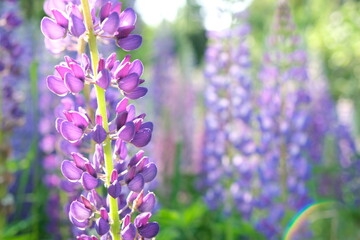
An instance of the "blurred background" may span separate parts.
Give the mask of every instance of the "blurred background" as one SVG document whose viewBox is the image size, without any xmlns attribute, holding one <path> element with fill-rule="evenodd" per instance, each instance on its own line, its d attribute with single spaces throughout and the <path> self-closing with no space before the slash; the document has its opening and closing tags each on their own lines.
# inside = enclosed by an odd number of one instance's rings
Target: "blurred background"
<svg viewBox="0 0 360 240">
<path fill-rule="evenodd" d="M 124 5 L 136 9 L 138 20 L 137 32 L 143 36 L 143 46 L 130 54 L 143 61 L 149 94 L 137 103 L 138 107 L 147 112 L 155 127 L 151 144 L 145 149 L 159 168 L 157 180 L 151 187 L 158 197 L 156 213 L 152 216 L 160 225 L 160 232 L 156 239 L 186 239 L 191 240 L 214 239 L 325 239 L 360 239 L 360 158 L 358 151 L 360 130 L 360 0 L 290 0 L 286 1 L 264 0 L 178 0 L 174 1 L 158 0 L 123 0 Z M 2 93 L 0 100 L 2 106 L 0 136 L 0 239 L 71 239 L 71 228 L 64 209 L 67 201 L 66 185 L 59 169 L 57 137 L 54 133 L 54 113 L 59 100 L 47 90 L 44 78 L 53 71 L 53 65 L 62 60 L 63 54 L 50 54 L 39 29 L 41 17 L 45 16 L 42 0 L 0 0 L 0 73 Z M 12 12 L 18 17 L 9 22 L 8 12 Z M 117 49 L 121 57 L 126 54 Z"/>
</svg>

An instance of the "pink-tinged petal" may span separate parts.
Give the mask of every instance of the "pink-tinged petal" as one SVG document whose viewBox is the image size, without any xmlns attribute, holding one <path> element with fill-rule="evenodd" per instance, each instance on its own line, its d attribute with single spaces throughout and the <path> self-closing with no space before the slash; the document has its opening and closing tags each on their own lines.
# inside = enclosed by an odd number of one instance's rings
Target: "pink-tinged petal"
<svg viewBox="0 0 360 240">
<path fill-rule="evenodd" d="M 97 173 L 93 166 L 89 163 L 85 163 L 85 165 L 86 171 L 94 177 L 97 177 Z"/>
<path fill-rule="evenodd" d="M 94 177 L 88 173 L 87 172 L 83 172 L 81 179 L 81 183 L 85 190 L 89 191 L 97 187 L 98 185 L 98 179 Z"/>
<path fill-rule="evenodd" d="M 122 3 L 120 2 L 114 2 L 112 7 L 111 12 L 115 12 L 119 14 L 121 13 Z"/>
<path fill-rule="evenodd" d="M 77 127 L 72 123 L 67 121 L 63 121 L 61 124 L 60 128 L 60 132 L 63 137 L 67 140 L 72 143 L 74 143 L 78 141 L 82 138 L 83 134 L 83 130 L 81 128 Z"/>
<path fill-rule="evenodd" d="M 67 18 L 65 16 L 63 12 L 58 10 L 59 9 L 53 9 L 52 12 L 57 24 L 66 29 L 68 28 L 68 24 L 69 22 Z"/>
<path fill-rule="evenodd" d="M 76 126 L 82 129 L 83 129 L 87 128 L 89 124 L 89 120 L 88 116 L 84 113 L 75 111 L 64 111 L 64 114 L 68 120 L 69 121 L 73 123 Z"/>
<path fill-rule="evenodd" d="M 47 86 L 49 89 L 51 91 L 57 95 L 62 96 L 64 96 L 69 92 L 65 85 L 63 80 L 61 78 L 51 75 L 52 76 L 48 76 L 46 80 Z"/>
<path fill-rule="evenodd" d="M 123 140 L 129 142 L 133 139 L 135 132 L 135 126 L 133 122 L 127 122 L 125 125 L 120 128 L 119 132 L 118 137 Z"/>
<path fill-rule="evenodd" d="M 127 26 L 119 27 L 117 30 L 117 32 L 115 36 L 116 39 L 120 39 L 128 37 L 131 32 L 135 29 L 135 26 L 133 25 L 129 25 L 131 26 Z"/>
<path fill-rule="evenodd" d="M 72 71 L 71 70 L 71 69 L 65 66 L 60 65 L 56 65 L 58 66 L 55 66 L 56 71 L 58 72 L 62 79 L 66 78 L 65 77 L 65 74 Z"/>
<path fill-rule="evenodd" d="M 85 207 L 94 211 L 96 211 L 96 207 L 92 204 L 90 200 L 88 200 L 85 196 L 81 195 L 81 201 L 84 205 Z"/>
<path fill-rule="evenodd" d="M 143 118 L 139 117 L 138 117 L 133 120 L 133 121 L 135 125 L 136 132 L 139 131 L 140 128 L 143 122 Z"/>
<path fill-rule="evenodd" d="M 57 118 L 55 122 L 55 127 L 58 133 L 60 133 L 60 129 L 62 122 L 66 121 L 65 120 L 61 118 Z"/>
<path fill-rule="evenodd" d="M 115 52 L 113 53 L 106 59 L 105 64 L 105 68 L 109 69 L 110 70 L 112 69 L 116 60 L 116 54 Z"/>
<path fill-rule="evenodd" d="M 74 161 L 75 165 L 79 168 L 84 170 L 85 168 L 85 164 L 89 162 L 90 161 L 81 154 L 76 152 L 72 152 L 71 155 Z"/>
<path fill-rule="evenodd" d="M 72 217 L 79 221 L 84 221 L 88 219 L 92 214 L 92 212 L 90 209 L 86 208 L 84 204 L 76 200 L 72 202 L 70 206 L 70 213 Z"/>
<path fill-rule="evenodd" d="M 107 210 L 103 207 L 100 209 L 100 217 L 107 221 L 108 221 L 109 217 Z"/>
<path fill-rule="evenodd" d="M 130 67 L 130 63 L 123 63 L 125 64 L 120 64 L 117 68 L 114 73 L 114 77 L 117 79 L 120 79 L 128 75 L 128 72 Z"/>
<path fill-rule="evenodd" d="M 143 147 L 147 145 L 150 142 L 152 134 L 152 130 L 147 128 L 143 129 L 141 129 L 136 133 L 134 137 L 131 141 L 131 143 L 137 147 Z"/>
<path fill-rule="evenodd" d="M 147 90 L 148 92 L 147 88 L 143 87 L 137 87 L 137 88 L 129 93 L 125 92 L 124 94 L 127 98 L 132 99 L 137 99 L 143 97 L 145 94 L 146 96 Z"/>
<path fill-rule="evenodd" d="M 150 163 L 148 164 L 142 169 L 141 174 L 143 175 L 145 183 L 146 182 L 150 182 L 156 177 L 157 173 L 157 168 L 155 164 L 154 163 Z"/>
<path fill-rule="evenodd" d="M 98 73 L 102 71 L 105 67 L 105 62 L 104 58 L 100 58 L 99 62 L 98 63 L 98 68 L 97 69 Z"/>
<path fill-rule="evenodd" d="M 79 79 L 84 80 L 85 78 L 85 74 L 83 69 L 79 64 L 75 63 L 70 63 L 69 65 L 71 69 L 74 76 Z"/>
<path fill-rule="evenodd" d="M 112 5 L 110 1 L 109 1 L 103 5 L 100 10 L 99 16 L 100 18 L 100 22 L 101 22 L 106 18 L 109 16 L 111 8 L 111 4 Z"/>
<path fill-rule="evenodd" d="M 98 125 L 102 125 L 101 126 L 103 125 L 102 120 L 103 119 L 101 115 L 96 115 L 95 119 L 95 123 Z"/>
<path fill-rule="evenodd" d="M 135 107 L 132 103 L 131 105 L 128 105 L 126 109 L 126 110 L 128 113 L 127 119 L 126 122 L 131 121 L 135 118 Z"/>
<path fill-rule="evenodd" d="M 79 93 L 84 87 L 84 82 L 80 79 L 76 77 L 71 73 L 67 73 L 65 74 L 65 78 L 64 80 L 66 88 L 72 93 Z"/>
<path fill-rule="evenodd" d="M 139 207 L 138 205 L 138 210 L 141 212 L 151 212 L 153 209 L 155 205 L 156 201 L 155 194 L 151 192 L 144 197 L 142 202 Z"/>
<path fill-rule="evenodd" d="M 136 88 L 138 86 L 139 82 L 139 77 L 136 73 L 132 73 L 121 79 L 118 83 L 119 88 L 124 91 L 126 92 L 130 92 Z"/>
<path fill-rule="evenodd" d="M 138 231 L 141 236 L 145 238 L 149 238 L 149 239 L 153 238 L 158 234 L 159 230 L 159 224 L 156 222 L 151 222 L 139 228 L 138 227 Z"/>
<path fill-rule="evenodd" d="M 64 176 L 70 181 L 77 181 L 80 179 L 83 172 L 83 171 L 76 166 L 73 162 L 66 160 L 64 160 L 61 165 L 61 171 Z"/>
<path fill-rule="evenodd" d="M 78 62 L 74 59 L 69 56 L 64 56 L 65 61 L 68 66 L 70 66 L 70 64 L 78 64 Z"/>
<path fill-rule="evenodd" d="M 134 222 L 135 227 L 138 228 L 143 226 L 147 224 L 152 215 L 150 212 L 140 213 L 135 219 Z"/>
<path fill-rule="evenodd" d="M 134 25 L 136 21 L 137 16 L 136 15 L 135 11 L 131 8 L 126 8 L 120 15 L 120 25 L 121 27 L 124 26 Z"/>
<path fill-rule="evenodd" d="M 44 17 L 41 22 L 41 30 L 45 37 L 46 37 L 53 40 L 61 39 L 61 38 L 65 37 L 66 33 L 66 29 L 59 25 L 53 20 L 47 17 Z"/>
<path fill-rule="evenodd" d="M 128 184 L 128 188 L 132 191 L 137 192 L 141 192 L 142 189 L 143 191 L 144 183 L 145 183 L 144 180 L 143 176 L 141 174 L 137 174 Z"/>
<path fill-rule="evenodd" d="M 110 177 L 110 183 L 112 183 L 118 179 L 118 173 L 116 169 L 113 169 L 113 170 Z"/>
<path fill-rule="evenodd" d="M 142 43 L 142 36 L 138 35 L 130 35 L 125 38 L 121 38 L 116 41 L 117 45 L 125 51 L 129 51 L 134 50 L 140 47 Z"/>
<path fill-rule="evenodd" d="M 76 37 L 80 37 L 85 31 L 85 26 L 82 19 L 81 19 L 74 14 L 70 14 L 70 16 L 69 29 L 71 34 Z"/>
<path fill-rule="evenodd" d="M 107 136 L 107 134 L 104 128 L 100 125 L 96 125 L 92 134 L 92 138 L 96 143 L 100 144 L 105 141 L 105 140 Z"/>
<path fill-rule="evenodd" d="M 110 85 L 111 77 L 109 71 L 106 69 L 102 69 L 104 70 L 101 70 L 97 77 L 96 84 L 100 87 L 104 89 L 107 89 Z"/>
<path fill-rule="evenodd" d="M 144 66 L 143 66 L 142 62 L 138 59 L 137 59 L 133 61 L 129 70 L 129 74 L 131 73 L 135 73 L 140 77 L 143 73 Z"/>
<path fill-rule="evenodd" d="M 100 27 L 101 27 L 101 29 L 110 34 L 114 34 L 118 28 L 120 20 L 119 16 L 116 12 L 112 12 L 102 23 Z"/>
<path fill-rule="evenodd" d="M 44 2 L 44 4 L 43 8 L 45 12 L 48 16 L 52 16 L 52 9 L 58 9 L 64 11 L 65 11 L 66 7 L 66 3 L 65 1 L 53 0 L 48 0 Z"/>
<path fill-rule="evenodd" d="M 128 99 L 126 98 L 122 98 L 124 99 L 120 100 L 116 107 L 116 112 L 119 113 L 125 111 L 128 104 Z"/>
</svg>

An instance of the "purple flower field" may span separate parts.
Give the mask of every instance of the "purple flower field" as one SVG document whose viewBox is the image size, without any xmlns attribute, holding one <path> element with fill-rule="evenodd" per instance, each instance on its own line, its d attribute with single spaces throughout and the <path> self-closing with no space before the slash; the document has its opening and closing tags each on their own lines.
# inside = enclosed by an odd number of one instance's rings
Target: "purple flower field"
<svg viewBox="0 0 360 240">
<path fill-rule="evenodd" d="M 224 0 L 182 0 L 176 1 L 154 0 L 0 0 L 0 240 L 57 240 L 68 239 L 91 240 L 251 240 L 360 239 L 360 94 L 359 18 L 360 1 L 249 0 L 238 1 Z"/>
</svg>

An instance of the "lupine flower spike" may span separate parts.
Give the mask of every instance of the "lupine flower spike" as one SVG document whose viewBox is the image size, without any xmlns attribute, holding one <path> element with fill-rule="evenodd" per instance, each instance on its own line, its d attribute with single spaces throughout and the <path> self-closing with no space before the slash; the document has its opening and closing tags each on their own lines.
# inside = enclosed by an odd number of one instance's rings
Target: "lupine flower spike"
<svg viewBox="0 0 360 240">
<path fill-rule="evenodd" d="M 55 73 L 47 78 L 47 86 L 55 94 L 60 96 L 75 95 L 81 94 L 86 85 L 93 86 L 96 96 L 96 103 L 97 107 L 92 116 L 84 107 L 64 112 L 64 117 L 56 118 L 56 129 L 68 143 L 86 144 L 87 141 L 92 141 L 94 146 L 93 155 L 73 151 L 70 158 L 63 161 L 60 169 L 69 182 L 80 184 L 84 190 L 80 196 L 70 204 L 68 215 L 72 224 L 84 232 L 77 235 L 77 239 L 122 239 L 127 240 L 149 238 L 155 237 L 160 229 L 158 223 L 150 221 L 151 214 L 156 202 L 154 193 L 144 190 L 145 184 L 150 182 L 155 178 L 157 171 L 156 165 L 144 155 L 144 151 L 140 150 L 130 158 L 128 150 L 144 147 L 150 142 L 154 124 L 145 121 L 146 114 L 136 114 L 135 107 L 129 101 L 143 97 L 147 92 L 147 88 L 140 86 L 144 81 L 141 77 L 143 73 L 143 63 L 138 59 L 131 61 L 131 55 L 126 56 L 121 61 L 117 60 L 115 52 L 106 58 L 99 57 L 97 38 L 110 38 L 115 39 L 117 45 L 125 51 L 131 51 L 141 46 L 142 36 L 129 34 L 135 29 L 136 13 L 130 8 L 121 11 L 121 3 L 107 2 L 99 9 L 89 4 L 88 0 L 82 0 L 80 5 L 69 2 L 61 9 L 52 8 L 48 16 L 41 21 L 41 29 L 46 38 L 53 40 L 64 39 L 68 36 L 87 40 L 90 51 L 90 57 L 84 54 L 79 61 L 65 55 L 64 61 L 55 67 Z M 114 112 L 110 112 L 105 95 L 110 88 L 116 88 L 123 97 L 119 100 Z M 105 187 L 107 194 L 103 197 L 98 190 L 101 186 Z M 98 236 L 88 235 L 91 228 L 95 228 Z"/>
</svg>

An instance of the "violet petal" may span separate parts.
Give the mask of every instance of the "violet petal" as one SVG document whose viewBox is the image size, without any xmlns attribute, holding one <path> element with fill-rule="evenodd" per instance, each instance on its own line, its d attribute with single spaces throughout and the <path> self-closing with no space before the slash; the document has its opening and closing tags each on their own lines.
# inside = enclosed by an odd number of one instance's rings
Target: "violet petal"
<svg viewBox="0 0 360 240">
<path fill-rule="evenodd" d="M 143 87 L 137 87 L 136 89 L 129 93 L 125 92 L 124 95 L 130 99 L 132 99 L 132 100 L 140 98 L 144 96 L 145 94 L 146 96 L 147 90 L 148 92 L 147 88 Z"/>
<path fill-rule="evenodd" d="M 143 237 L 146 238 L 152 238 L 156 236 L 158 234 L 159 230 L 159 224 L 156 222 L 151 222 L 139 228 L 138 229 L 139 234 Z"/>
<path fill-rule="evenodd" d="M 92 137 L 92 138 L 96 143 L 100 144 L 105 141 L 105 140 L 107 136 L 107 134 L 104 128 L 100 125 L 96 125 L 93 132 Z"/>
<path fill-rule="evenodd" d="M 99 235 L 103 235 L 109 232 L 110 228 L 110 224 L 107 221 L 100 217 L 100 218 L 96 220 L 95 228 L 97 232 Z"/>
<path fill-rule="evenodd" d="M 80 79 L 74 76 L 72 73 L 69 72 L 65 74 L 65 77 L 64 82 L 66 87 L 70 92 L 75 93 L 79 93 L 84 87 L 84 82 Z"/>
<path fill-rule="evenodd" d="M 121 79 L 118 83 L 119 88 L 124 91 L 126 92 L 130 92 L 136 88 L 139 84 L 139 77 L 136 73 L 132 73 Z"/>
<path fill-rule="evenodd" d="M 155 205 L 156 201 L 155 194 L 151 192 L 150 192 L 143 198 L 143 202 L 138 206 L 138 210 L 141 212 L 151 212 L 153 209 Z"/>
<path fill-rule="evenodd" d="M 78 201 L 73 201 L 70 206 L 70 213 L 76 220 L 80 221 L 84 221 L 88 219 L 91 215 L 92 214 L 91 210 L 85 207 L 84 204 Z"/>
<path fill-rule="evenodd" d="M 76 126 L 72 123 L 67 121 L 63 121 L 61 124 L 60 128 L 60 132 L 63 137 L 67 140 L 72 143 L 79 141 L 82 137 L 83 136 L 83 132 L 82 129 Z"/>
<path fill-rule="evenodd" d="M 157 168 L 155 164 L 154 163 L 150 163 L 148 164 L 142 169 L 141 174 L 143 175 L 145 183 L 146 182 L 150 182 L 156 177 L 157 173 Z"/>
<path fill-rule="evenodd" d="M 69 92 L 62 79 L 56 76 L 51 75 L 49 76 L 48 76 L 46 80 L 47 86 L 49 89 L 51 91 L 56 94 L 60 96 L 64 96 Z"/>
<path fill-rule="evenodd" d="M 152 133 L 151 129 L 147 128 L 143 128 L 145 129 L 140 129 L 135 135 L 131 141 L 131 143 L 137 147 L 143 147 L 147 145 L 150 142 Z"/>
<path fill-rule="evenodd" d="M 88 191 L 93 189 L 97 187 L 98 183 L 98 179 L 94 177 L 87 172 L 82 173 L 81 182 L 85 190 L 89 190 Z"/>
<path fill-rule="evenodd" d="M 144 182 L 145 184 L 143 176 L 141 174 L 137 174 L 128 184 L 128 188 L 132 191 L 136 192 L 140 192 L 143 188 L 144 186 Z"/>
<path fill-rule="evenodd" d="M 77 167 L 76 166 L 73 162 L 68 160 L 64 160 L 61 165 L 61 171 L 64 176 L 70 181 L 77 181 L 80 179 L 83 172 L 82 170 Z"/>
<path fill-rule="evenodd" d="M 138 35 L 130 35 L 125 38 L 121 38 L 116 41 L 117 45 L 125 51 L 129 51 L 134 50 L 140 47 L 142 43 L 142 36 Z"/>
<path fill-rule="evenodd" d="M 104 69 L 100 71 L 97 77 L 96 84 L 100 87 L 104 89 L 106 89 L 108 88 L 110 84 L 111 78 L 109 71 L 106 69 Z"/>
<path fill-rule="evenodd" d="M 74 14 L 70 14 L 70 16 L 69 29 L 72 35 L 76 37 L 80 37 L 85 31 L 85 26 L 82 19 L 81 19 Z"/>
<path fill-rule="evenodd" d="M 115 33 L 119 25 L 120 20 L 119 16 L 116 12 L 113 12 L 102 22 L 101 26 L 102 30 L 103 30 L 111 35 Z"/>
<path fill-rule="evenodd" d="M 133 122 L 128 122 L 123 126 L 121 127 L 118 134 L 119 138 L 125 141 L 130 142 L 133 138 L 135 134 L 135 126 Z"/>
<path fill-rule="evenodd" d="M 55 40 L 63 38 L 66 34 L 66 29 L 61 26 L 54 21 L 54 20 L 47 17 L 44 17 L 41 22 L 41 30 L 45 37 L 49 38 L 50 39 Z"/>
</svg>

